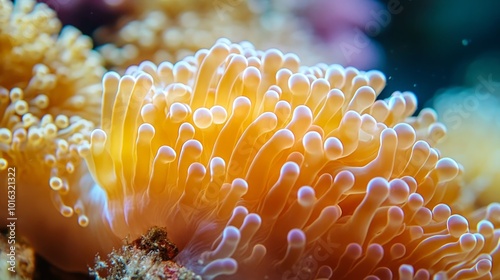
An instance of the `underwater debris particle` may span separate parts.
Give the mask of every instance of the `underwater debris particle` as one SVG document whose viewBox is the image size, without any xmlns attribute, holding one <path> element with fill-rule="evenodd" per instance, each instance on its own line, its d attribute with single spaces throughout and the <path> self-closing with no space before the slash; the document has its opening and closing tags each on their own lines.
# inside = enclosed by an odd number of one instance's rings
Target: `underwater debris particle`
<svg viewBox="0 0 500 280">
<path fill-rule="evenodd" d="M 138 248 L 138 249 L 146 251 L 148 253 L 152 252 L 157 251 L 162 261 L 166 261 L 173 260 L 179 251 L 176 245 L 171 242 L 167 239 L 167 233 L 165 228 L 153 227 L 144 235 L 132 242 L 132 245 Z"/>
<path fill-rule="evenodd" d="M 112 251 L 108 256 L 108 261 L 103 261 L 98 254 L 95 260 L 94 268 L 89 268 L 89 275 L 98 280 L 130 279 L 155 280 L 167 279 L 172 280 L 202 280 L 201 276 L 197 275 L 185 267 L 173 261 L 178 252 L 177 246 L 167 239 L 167 233 L 165 228 L 153 227 L 146 234 L 131 242 L 123 245 L 121 249 Z"/>
</svg>

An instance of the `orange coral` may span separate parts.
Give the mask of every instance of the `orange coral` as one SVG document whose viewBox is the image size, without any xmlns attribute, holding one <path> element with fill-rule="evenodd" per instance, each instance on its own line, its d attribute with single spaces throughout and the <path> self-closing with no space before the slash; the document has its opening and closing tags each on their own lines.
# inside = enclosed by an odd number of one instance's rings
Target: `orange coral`
<svg viewBox="0 0 500 280">
<path fill-rule="evenodd" d="M 92 50 L 91 40 L 70 27 L 64 28 L 58 37 L 61 26 L 54 13 L 44 4 L 36 4 L 31 0 L 17 1 L 15 5 L 11 1 L 2 0 L 0 12 L 1 23 L 0 36 L 0 99 L 1 126 L 0 137 L 2 145 L 0 152 L 2 170 L 8 165 L 30 165 L 24 158 L 28 152 L 34 161 L 33 166 L 39 167 L 38 162 L 44 163 L 43 173 L 49 173 L 44 169 L 51 168 L 53 174 L 74 172 L 78 158 L 71 146 L 83 141 L 94 127 L 93 121 L 99 120 L 100 96 L 100 80 L 104 71 L 100 56 Z M 54 188 L 64 188 L 61 184 Z"/>
<path fill-rule="evenodd" d="M 101 98 L 101 77 L 105 71 L 99 54 L 92 50 L 92 40 L 71 27 L 64 27 L 61 31 L 61 25 L 54 12 L 44 4 L 38 4 L 32 0 L 22 0 L 16 1 L 0 0 L 0 171 L 0 180 L 7 183 L 7 167 L 16 167 L 16 215 L 27 220 L 18 223 L 19 234 L 27 236 L 37 252 L 52 262 L 65 265 L 68 270 L 85 268 L 85 264 L 91 262 L 96 251 L 110 249 L 114 238 L 102 238 L 102 244 L 91 234 L 98 225 L 85 229 L 80 226 L 87 226 L 89 218 L 84 211 L 91 201 L 95 201 L 100 193 L 88 176 L 85 165 L 77 151 L 77 146 L 90 140 L 90 133 L 99 119 Z M 78 221 L 61 227 L 67 222 L 63 216 L 68 217 L 76 214 Z M 7 211 L 1 211 L 2 225 L 6 222 Z M 7 198 L 7 188 L 2 188 L 1 198 Z M 80 248 L 80 256 L 73 256 L 75 248 Z"/>
<path fill-rule="evenodd" d="M 99 83 L 105 70 L 102 65 L 102 57 L 92 49 L 92 41 L 73 27 L 66 27 L 61 30 L 61 25 L 54 12 L 44 4 L 35 4 L 35 1 L 27 0 L 16 1 L 15 5 L 10 1 L 2 0 L 0 11 L 1 26 L 0 39 L 0 74 L 0 84 L 2 88 L 3 105 L 7 104 L 5 98 L 7 98 L 5 90 L 19 88 L 24 92 L 22 97 L 29 107 L 25 108 L 28 112 L 38 117 L 48 113 L 55 115 L 64 114 L 68 116 L 78 115 L 89 120 L 97 120 L 100 106 Z"/>
<path fill-rule="evenodd" d="M 410 92 L 395 92 L 388 100 L 375 100 L 385 85 L 385 77 L 378 71 L 363 72 L 349 67 L 321 64 L 311 67 L 302 66 L 298 57 L 275 50 L 259 51 L 247 43 L 233 44 L 223 38 L 208 50 L 204 49 L 174 64 L 165 62 L 158 65 L 148 62 L 129 68 L 124 76 L 111 72 L 104 76 L 104 93 L 101 128 L 92 132 L 90 145 L 81 145 L 79 152 L 85 159 L 95 182 L 105 190 L 108 199 L 104 216 L 116 236 L 138 236 L 152 226 L 166 226 L 170 238 L 181 250 L 175 260 L 208 279 L 230 275 L 239 279 L 269 278 L 332 279 L 390 279 L 431 278 L 486 279 L 500 275 L 496 265 L 499 255 L 499 205 L 493 204 L 471 216 L 469 220 L 453 211 L 461 189 L 456 178 L 462 171 L 453 160 L 441 157 L 433 146 L 445 135 L 446 130 L 432 110 L 424 110 L 416 117 L 411 117 L 416 108 L 416 97 Z"/>
</svg>

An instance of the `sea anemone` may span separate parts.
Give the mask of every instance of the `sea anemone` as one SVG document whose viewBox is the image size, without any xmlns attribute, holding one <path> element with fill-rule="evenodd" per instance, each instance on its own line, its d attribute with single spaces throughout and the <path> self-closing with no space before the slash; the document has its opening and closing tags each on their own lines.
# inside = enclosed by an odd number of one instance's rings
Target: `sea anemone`
<svg viewBox="0 0 500 280">
<path fill-rule="evenodd" d="M 275 49 L 260 51 L 248 43 L 235 44 L 221 38 L 212 48 L 201 50 L 174 64 L 145 62 L 129 68 L 123 76 L 111 71 L 104 76 L 101 128 L 92 131 L 90 144 L 82 143 L 79 148 L 97 185 L 105 191 L 103 218 L 117 237 L 138 237 L 154 226 L 165 227 L 170 240 L 181 250 L 175 261 L 206 278 L 271 279 L 462 279 L 489 279 L 500 276 L 499 249 L 500 205 L 492 204 L 466 217 L 455 213 L 454 208 L 461 191 L 459 176 L 463 171 L 454 160 L 442 157 L 434 146 L 447 132 L 432 109 L 424 109 L 415 117 L 411 117 L 417 107 L 415 96 L 409 92 L 395 92 L 387 100 L 375 100 L 386 84 L 384 75 L 377 71 L 362 72 L 350 67 L 321 64 L 310 67 L 302 66 L 297 54 L 285 54 Z"/>
<path fill-rule="evenodd" d="M 307 22 L 296 16 L 292 10 L 285 9 L 290 1 L 281 5 L 278 9 L 270 4 L 266 6 L 263 1 L 241 0 L 232 1 L 221 0 L 209 1 L 203 0 L 175 1 L 169 0 L 165 1 L 145 0 L 134 6 L 134 13 L 123 17 L 116 26 L 109 26 L 96 32 L 96 40 L 105 44 L 98 49 L 106 61 L 106 65 L 119 71 L 125 70 L 129 65 L 138 64 L 144 60 L 148 60 L 158 64 L 164 61 L 177 61 L 203 48 L 209 48 L 215 40 L 223 36 L 235 41 L 248 40 L 263 50 L 272 47 L 300 54 L 302 58 L 310 63 L 329 62 L 334 60 L 329 54 L 330 47 L 320 43 L 312 34 L 311 28 Z"/>
<path fill-rule="evenodd" d="M 479 76 L 479 84 L 471 88 L 453 88 L 440 93 L 434 100 L 434 105 L 443 123 L 449 128 L 448 136 L 438 146 L 443 154 L 454 158 L 461 163 L 466 171 L 463 177 L 465 195 L 461 196 L 463 208 L 473 208 L 482 207 L 490 203 L 500 201 L 500 191 L 497 184 L 500 180 L 498 169 L 500 161 L 500 83 L 491 81 L 491 77 Z M 481 139 L 481 145 L 474 145 L 475 139 Z"/>
<path fill-rule="evenodd" d="M 105 71 L 99 54 L 92 50 L 92 41 L 74 28 L 65 26 L 61 31 L 61 25 L 54 12 L 44 4 L 37 4 L 31 0 L 8 1 L 0 0 L 0 166 L 2 182 L 7 182 L 7 173 L 15 174 L 17 208 L 15 214 L 27 220 L 19 222 L 16 228 L 20 235 L 25 235 L 38 252 L 53 262 L 67 265 L 67 269 L 74 269 L 73 264 L 65 263 L 75 247 L 83 249 L 81 256 L 86 256 L 85 264 L 92 260 L 94 254 L 102 248 L 111 248 L 111 242 L 105 241 L 104 245 L 88 240 L 93 238 L 88 229 L 81 228 L 89 223 L 82 200 L 93 201 L 92 180 L 85 180 L 86 169 L 77 151 L 79 144 L 90 141 L 90 133 L 99 119 L 101 98 L 101 77 Z M 76 222 L 68 226 L 60 226 L 68 221 L 65 217 L 77 216 L 79 227 Z M 7 188 L 2 188 L 2 199 L 7 198 Z M 6 222 L 4 209 L 1 213 L 2 225 Z M 85 241 L 94 242 L 96 246 L 84 245 Z M 75 244 L 79 238 L 82 244 Z M 81 262 L 76 267 L 83 267 Z"/>
<path fill-rule="evenodd" d="M 100 104 L 100 81 L 105 70 L 102 65 L 102 58 L 98 53 L 92 50 L 92 42 L 90 38 L 82 35 L 78 30 L 70 26 L 66 26 L 61 31 L 61 24 L 54 11 L 44 4 L 29 0 L 19 0 L 14 5 L 11 1 L 1 0 L 0 11 L 0 44 L 1 48 L 0 57 L 0 84 L 4 91 L 17 87 L 23 91 L 22 98 L 30 105 L 25 107 L 28 112 L 35 115 L 51 114 L 55 116 L 61 114 L 69 116 L 78 115 L 83 118 L 94 121 L 99 120 Z M 5 92 L 3 92 L 3 100 L 2 105 L 6 105 Z"/>
</svg>

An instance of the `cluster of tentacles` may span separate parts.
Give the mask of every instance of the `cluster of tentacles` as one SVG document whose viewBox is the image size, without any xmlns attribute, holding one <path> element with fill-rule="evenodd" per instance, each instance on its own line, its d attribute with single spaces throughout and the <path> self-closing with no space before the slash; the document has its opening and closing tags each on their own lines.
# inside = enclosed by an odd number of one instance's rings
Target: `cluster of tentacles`
<svg viewBox="0 0 500 280">
<path fill-rule="evenodd" d="M 487 279 L 499 276 L 500 204 L 492 204 L 474 213 L 458 214 L 454 209 L 461 190 L 460 181 L 462 170 L 452 159 L 441 157 L 434 146 L 445 134 L 445 128 L 431 109 L 422 110 L 415 118 L 416 98 L 411 92 L 396 92 L 387 100 L 375 100 L 385 85 L 385 77 L 378 71 L 363 72 L 353 68 L 322 64 L 310 67 L 303 67 L 295 54 L 284 54 L 275 49 L 260 52 L 247 43 L 237 44 L 221 39 L 210 50 L 204 49 L 174 64 L 166 62 L 157 65 L 147 62 L 129 68 L 123 76 L 111 72 L 104 75 L 101 128 L 92 132 L 90 143 L 83 142 L 77 151 L 84 157 L 95 182 L 106 192 L 105 219 L 117 237 L 138 236 L 153 226 L 166 226 L 170 239 L 181 249 L 176 261 L 208 279 L 227 276 L 242 279 L 270 278 L 329 279 Z"/>
<path fill-rule="evenodd" d="M 260 52 L 249 43 L 234 44 L 223 38 L 210 49 L 202 49 L 174 64 L 145 62 L 131 67 L 122 75 L 104 70 L 102 57 L 92 50 L 91 40 L 70 27 L 63 28 L 52 9 L 31 0 L 0 1 L 0 171 L 15 166 L 18 203 L 17 214 L 25 220 L 17 229 L 30 240 L 36 251 L 51 262 L 68 270 L 84 270 L 97 252 L 108 252 L 124 238 L 135 238 L 156 226 L 167 228 L 169 238 L 180 250 L 174 261 L 206 279 L 481 279 L 500 278 L 500 211 L 494 178 L 495 152 L 488 159 L 490 168 L 482 169 L 483 156 L 476 158 L 463 151 L 465 160 L 477 159 L 469 172 L 450 158 L 442 157 L 436 145 L 447 133 L 432 109 L 424 109 L 416 117 L 417 100 L 411 92 L 396 92 L 386 100 L 376 100 L 386 83 L 383 73 L 325 64 L 305 67 L 296 54 L 285 54 L 275 49 Z M 145 20 L 130 23 L 119 34 L 135 55 L 119 57 L 127 52 L 127 47 L 109 56 L 119 68 L 130 60 L 141 60 L 142 55 L 158 58 L 185 56 L 177 50 L 197 49 L 215 34 L 189 33 L 180 36 L 179 30 L 199 30 L 206 20 L 192 21 L 193 14 L 178 11 L 181 16 L 169 18 L 165 11 Z M 461 148 L 463 136 L 453 137 L 458 130 L 454 130 L 444 151 L 453 156 Z M 476 122 L 472 118 L 460 120 L 467 134 L 477 130 Z M 173 20 L 178 28 L 160 29 L 154 20 L 163 21 Z M 482 144 L 489 149 L 496 138 L 492 135 Z M 227 27 L 240 35 L 240 25 Z M 476 210 L 474 203 L 492 203 Z M 444 120 L 452 121 L 445 106 Z M 246 22 L 243 12 L 235 22 Z M 476 93 L 465 98 L 484 98 Z M 153 35 L 162 33 L 161 42 Z M 206 38 L 198 43 L 191 38 Z M 64 218 L 75 216 L 78 222 Z M 161 51 L 166 45 L 168 56 Z"/>
</svg>

